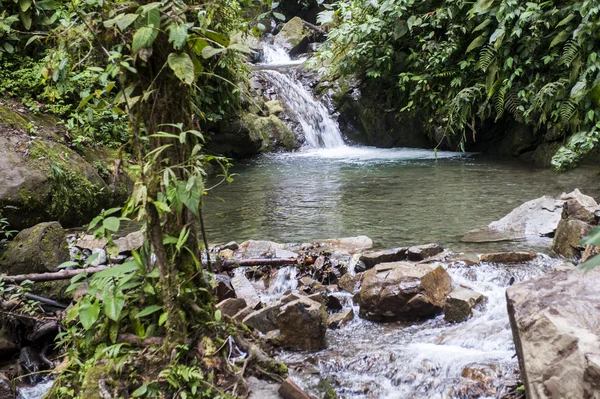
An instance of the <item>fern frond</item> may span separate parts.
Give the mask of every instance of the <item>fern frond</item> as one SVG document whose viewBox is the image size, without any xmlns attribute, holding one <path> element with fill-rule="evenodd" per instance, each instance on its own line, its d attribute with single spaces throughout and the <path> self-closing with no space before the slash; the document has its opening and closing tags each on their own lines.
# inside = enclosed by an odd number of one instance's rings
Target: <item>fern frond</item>
<svg viewBox="0 0 600 399">
<path fill-rule="evenodd" d="M 580 51 L 580 47 L 576 41 L 572 39 L 567 41 L 563 47 L 563 51 L 559 62 L 563 65 L 570 67 L 573 62 L 578 55 Z"/>
<path fill-rule="evenodd" d="M 496 116 L 495 119 L 497 121 L 503 116 L 505 108 L 505 97 L 507 90 L 507 85 L 503 85 L 498 88 L 493 96 L 492 100 Z"/>
<path fill-rule="evenodd" d="M 487 72 L 488 67 L 495 61 L 497 53 L 493 46 L 487 45 L 481 49 L 480 53 L 479 58 L 475 66 L 475 70 L 481 70 Z"/>
<path fill-rule="evenodd" d="M 519 100 L 517 95 L 514 90 L 507 90 L 504 96 L 504 106 L 505 110 L 512 115 L 515 120 L 519 122 L 523 122 L 523 111 L 519 107 Z"/>
<path fill-rule="evenodd" d="M 560 118 L 560 122 L 566 124 L 573 118 L 577 111 L 578 105 L 575 101 L 569 99 L 561 103 L 559 111 Z"/>
</svg>

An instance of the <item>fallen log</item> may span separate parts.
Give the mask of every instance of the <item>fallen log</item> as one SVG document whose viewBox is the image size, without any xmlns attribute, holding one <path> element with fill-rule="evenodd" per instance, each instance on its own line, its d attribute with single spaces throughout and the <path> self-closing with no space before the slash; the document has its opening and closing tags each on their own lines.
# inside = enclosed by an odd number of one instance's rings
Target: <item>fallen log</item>
<svg viewBox="0 0 600 399">
<path fill-rule="evenodd" d="M 101 266 L 97 267 L 90 267 L 82 269 L 62 270 L 57 272 L 37 273 L 8 276 L 0 276 L 0 278 L 9 283 L 20 283 L 26 280 L 34 282 L 43 282 L 69 279 L 75 276 L 83 273 L 94 274 L 101 271 L 115 266 Z M 278 267 L 297 264 L 314 264 L 314 258 L 257 258 L 255 259 L 227 260 L 221 260 L 217 263 L 220 270 L 230 270 L 238 267 L 261 266 L 265 266 Z"/>
<path fill-rule="evenodd" d="M 285 399 L 313 399 L 288 377 L 282 384 L 277 392 Z"/>
</svg>

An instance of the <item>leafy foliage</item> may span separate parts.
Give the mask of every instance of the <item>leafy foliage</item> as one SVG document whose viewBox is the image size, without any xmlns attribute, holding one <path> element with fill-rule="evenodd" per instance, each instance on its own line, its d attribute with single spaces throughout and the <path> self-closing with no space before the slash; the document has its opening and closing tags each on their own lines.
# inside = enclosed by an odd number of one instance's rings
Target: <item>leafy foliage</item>
<svg viewBox="0 0 600 399">
<path fill-rule="evenodd" d="M 583 0 L 568 2 L 556 0 L 540 2 L 523 2 L 515 0 L 478 0 L 473 3 L 460 0 L 384 0 L 377 2 L 366 0 L 345 0 L 321 14 L 320 20 L 334 25 L 327 42 L 321 47 L 319 57 L 324 66 L 323 73 L 355 74 L 387 92 L 387 106 L 414 116 L 425 116 L 429 129 L 439 128 L 459 146 L 463 146 L 468 131 L 474 130 L 479 120 L 509 118 L 529 125 L 543 134 L 548 131 L 566 142 L 553 158 L 554 169 L 563 170 L 574 165 L 598 144 L 600 89 L 598 50 L 595 41 L 600 29 L 596 22 L 600 11 L 598 2 Z"/>
</svg>

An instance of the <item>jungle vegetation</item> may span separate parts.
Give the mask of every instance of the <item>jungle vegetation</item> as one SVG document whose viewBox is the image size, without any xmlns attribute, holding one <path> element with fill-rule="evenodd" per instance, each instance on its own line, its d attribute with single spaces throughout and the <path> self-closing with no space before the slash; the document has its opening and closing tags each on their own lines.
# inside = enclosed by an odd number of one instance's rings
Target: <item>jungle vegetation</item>
<svg viewBox="0 0 600 399">
<path fill-rule="evenodd" d="M 478 0 L 474 2 L 461 0 L 341 0 L 319 15 L 319 22 L 330 27 L 328 39 L 320 51 L 324 73 L 357 76 L 387 94 L 387 106 L 402 114 L 418 116 L 425 120 L 430 129 L 440 129 L 444 136 L 463 148 L 469 134 L 475 138 L 482 121 L 497 121 L 504 118 L 527 124 L 539 133 L 565 142 L 552 159 L 553 168 L 560 171 L 573 167 L 598 144 L 600 124 L 600 91 L 598 45 L 600 3 L 592 0 L 560 1 Z"/>
</svg>

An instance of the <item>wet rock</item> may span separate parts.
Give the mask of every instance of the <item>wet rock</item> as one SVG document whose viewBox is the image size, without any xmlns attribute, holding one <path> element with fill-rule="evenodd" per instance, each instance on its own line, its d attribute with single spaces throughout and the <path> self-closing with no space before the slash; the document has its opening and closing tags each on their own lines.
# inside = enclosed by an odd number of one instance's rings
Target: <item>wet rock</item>
<svg viewBox="0 0 600 399">
<path fill-rule="evenodd" d="M 103 249 L 107 246 L 107 241 L 105 238 L 99 239 L 92 235 L 86 235 L 76 240 L 75 244 L 78 248 L 92 250 L 97 249 L 95 248 Z"/>
<path fill-rule="evenodd" d="M 279 388 L 279 394 L 285 399 L 313 399 L 309 395 L 300 388 L 289 376 L 283 382 Z"/>
<path fill-rule="evenodd" d="M 106 251 L 102 249 L 97 249 L 92 250 L 92 255 L 96 255 L 96 258 L 92 261 L 90 265 L 93 267 L 97 267 L 106 263 L 107 259 Z"/>
<path fill-rule="evenodd" d="M 338 311 L 339 310 L 343 309 L 343 306 L 339 298 L 333 295 L 328 295 L 326 299 L 326 303 L 325 303 L 328 310 Z"/>
<path fill-rule="evenodd" d="M 299 280 L 302 285 L 309 287 L 311 287 L 317 284 L 317 282 L 309 276 L 304 276 Z"/>
<path fill-rule="evenodd" d="M 567 199 L 563 205 L 563 208 L 561 216 L 562 219 L 574 220 L 578 220 L 588 224 L 596 224 L 596 219 L 593 210 L 585 207 L 582 203 L 574 199 Z"/>
<path fill-rule="evenodd" d="M 33 273 L 42 273 L 56 270 L 56 267 L 69 259 L 69 251 L 64 230 L 58 222 L 49 222 L 39 224 L 35 226 L 21 231 L 7 247 L 0 258 L 0 273 L 5 273 L 11 275 Z"/>
<path fill-rule="evenodd" d="M 38 371 L 46 370 L 48 367 L 43 361 L 38 352 L 30 346 L 22 348 L 19 356 L 18 363 L 21 370 L 21 375 L 28 374 L 27 380 L 31 383 L 36 383 L 40 381 L 44 377 Z"/>
<path fill-rule="evenodd" d="M 300 54 L 301 53 L 306 52 L 311 34 L 311 31 L 307 28 L 299 17 L 294 17 L 284 25 L 274 38 L 274 42 L 285 49 L 290 55 Z"/>
<path fill-rule="evenodd" d="M 320 293 L 317 293 L 309 295 L 308 294 L 307 298 L 320 303 L 324 305 L 327 305 L 327 299 Z"/>
<path fill-rule="evenodd" d="M 0 398 L 4 398 L 7 399 L 12 398 L 14 397 L 11 385 L 10 380 L 8 377 L 3 374 L 0 374 Z"/>
<path fill-rule="evenodd" d="M 552 245 L 552 249 L 558 254 L 572 259 L 580 256 L 581 251 L 583 248 L 579 241 L 591 230 L 592 226 L 579 220 L 575 220 L 561 219 L 556 230 L 556 233 Z"/>
<path fill-rule="evenodd" d="M 355 263 L 354 268 L 355 272 L 360 273 L 361 273 L 367 270 L 367 268 L 365 264 L 361 261 L 360 260 Z"/>
<path fill-rule="evenodd" d="M 218 301 L 220 302 L 228 298 L 236 298 L 235 292 L 231 284 L 231 279 L 228 275 L 216 274 L 214 276 L 216 286 L 215 291 L 216 296 Z"/>
<path fill-rule="evenodd" d="M 345 325 L 352 321 L 354 317 L 354 313 L 352 309 L 347 309 L 347 310 L 329 315 L 328 322 L 328 327 L 332 329 L 336 329 L 341 328 Z"/>
<path fill-rule="evenodd" d="M 473 314 L 473 309 L 477 306 L 484 304 L 488 299 L 483 295 L 470 289 L 459 286 L 453 289 L 451 293 L 446 298 L 443 310 L 445 320 L 455 323 L 465 321 Z"/>
<path fill-rule="evenodd" d="M 281 308 L 281 312 L 277 316 L 277 323 L 280 333 L 276 340 L 278 344 L 286 348 L 294 350 L 317 350 L 325 348 L 326 344 L 325 340 L 325 336 L 327 328 L 327 313 L 324 305 L 307 298 L 299 298 L 299 299 L 286 304 Z"/>
<path fill-rule="evenodd" d="M 404 248 L 397 248 L 381 251 L 372 252 L 368 252 L 362 255 L 359 259 L 365 264 L 365 271 L 380 263 L 402 261 L 407 259 L 407 253 L 408 249 L 403 247 Z"/>
<path fill-rule="evenodd" d="M 233 251 L 229 249 L 225 249 L 218 252 L 217 257 L 220 259 L 231 260 L 235 258 L 235 255 Z"/>
<path fill-rule="evenodd" d="M 278 115 L 283 112 L 284 112 L 284 109 L 280 101 L 276 100 L 266 101 L 265 105 L 267 108 L 270 115 Z"/>
<path fill-rule="evenodd" d="M 366 319 L 376 321 L 386 321 L 409 320 L 432 317 L 441 312 L 445 298 L 452 290 L 452 280 L 443 267 L 429 264 L 414 264 L 406 262 L 381 263 L 364 274 L 359 300 L 360 309 L 359 316 Z"/>
<path fill-rule="evenodd" d="M 356 237 L 349 237 L 329 239 L 322 242 L 323 245 L 331 250 L 335 250 L 345 252 L 352 254 L 360 250 L 364 250 L 372 248 L 373 242 L 369 237 L 365 236 L 358 236 Z"/>
<path fill-rule="evenodd" d="M 497 389 L 495 383 L 497 376 L 497 371 L 493 365 L 474 363 L 464 368 L 461 374 L 462 379 L 460 381 L 453 391 L 453 397 L 459 397 L 465 399 L 478 399 L 484 397 L 497 397 Z"/>
<path fill-rule="evenodd" d="M 472 266 L 478 264 L 479 264 L 480 260 L 478 255 L 473 253 L 462 253 L 455 256 L 454 256 L 452 260 L 457 262 L 461 262 L 465 264 L 464 265 L 468 266 Z"/>
<path fill-rule="evenodd" d="M 247 259 L 250 258 L 265 258 L 274 257 L 277 249 L 284 249 L 284 244 L 276 243 L 271 241 L 257 240 L 249 240 L 240 244 L 239 247 L 240 256 Z"/>
<path fill-rule="evenodd" d="M 345 274 L 338 280 L 337 285 L 340 289 L 344 290 L 351 293 L 354 293 L 356 284 L 356 277 L 350 274 Z"/>
<path fill-rule="evenodd" d="M 576 267 L 573 263 L 569 262 L 562 262 L 558 264 L 554 264 L 552 267 L 552 271 L 566 271 L 575 269 Z"/>
<path fill-rule="evenodd" d="M 260 305 L 261 301 L 254 287 L 250 281 L 242 274 L 241 274 L 231 278 L 231 284 L 235 293 L 237 298 L 244 298 L 249 307 L 255 308 Z"/>
<path fill-rule="evenodd" d="M 408 248 L 407 253 L 408 259 L 412 261 L 420 261 L 425 259 L 436 255 L 443 252 L 443 248 L 438 244 L 433 243 L 424 245 L 414 246 Z"/>
<path fill-rule="evenodd" d="M 255 311 L 251 313 L 243 319 L 243 323 L 252 328 L 264 333 L 274 330 L 278 329 L 277 316 L 280 311 L 282 304 L 280 303 L 275 303 L 259 310 Z"/>
<path fill-rule="evenodd" d="M 590 197 L 582 194 L 577 188 L 572 193 L 563 194 L 556 199 L 549 196 L 544 196 L 527 202 L 516 208 L 500 220 L 491 223 L 486 227 L 476 229 L 466 233 L 461 239 L 465 242 L 488 242 L 553 236 L 563 212 L 562 208 L 565 201 L 574 200 L 591 212 L 599 205 Z"/>
<path fill-rule="evenodd" d="M 600 269 L 586 273 L 576 270 L 554 272 L 507 288 L 506 294 L 508 311 L 514 340 L 527 397 L 533 399 L 600 398 L 600 312 L 598 308 L 600 279 Z"/>
<path fill-rule="evenodd" d="M 232 317 L 247 306 L 245 299 L 241 298 L 230 298 L 220 302 L 215 306 L 219 309 L 223 315 Z"/>
<path fill-rule="evenodd" d="M 535 259 L 537 255 L 535 253 L 525 252 L 501 252 L 497 253 L 490 253 L 481 255 L 480 259 L 482 262 L 495 263 L 519 263 L 531 261 Z"/>
</svg>

